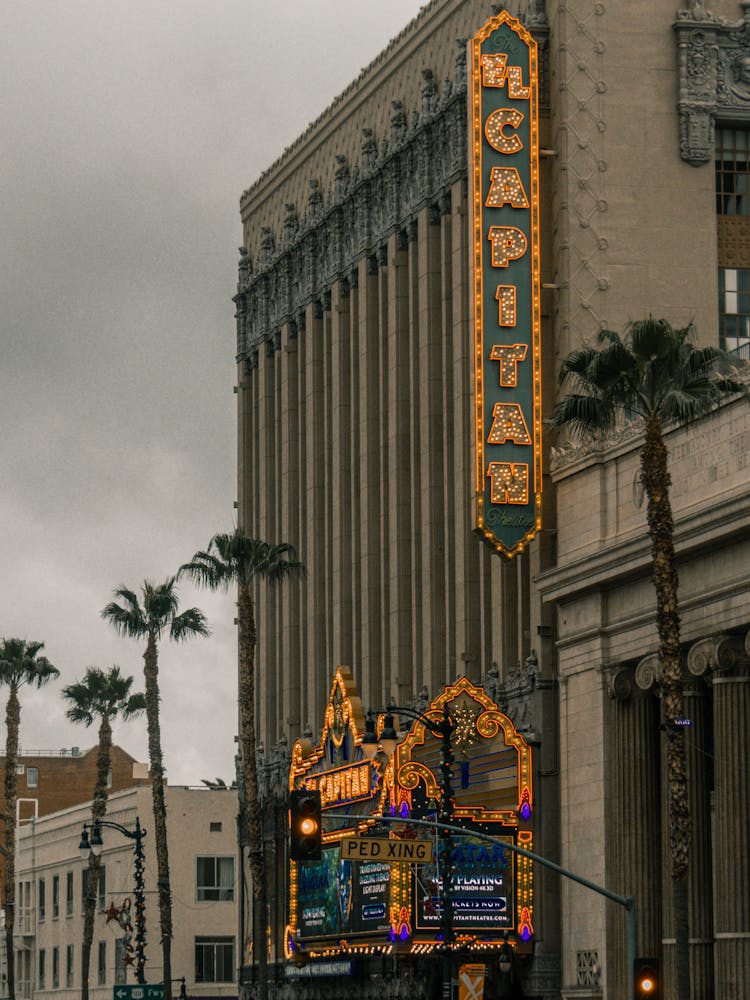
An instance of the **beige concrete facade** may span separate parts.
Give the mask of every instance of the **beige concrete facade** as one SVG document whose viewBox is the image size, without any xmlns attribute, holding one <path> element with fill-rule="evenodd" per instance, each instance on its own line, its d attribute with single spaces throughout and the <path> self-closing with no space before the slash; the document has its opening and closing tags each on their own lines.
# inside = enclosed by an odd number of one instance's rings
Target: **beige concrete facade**
<svg viewBox="0 0 750 1000">
<path fill-rule="evenodd" d="M 237 995 L 236 969 L 239 962 L 237 951 L 239 876 L 235 861 L 237 800 L 236 791 L 168 787 L 166 795 L 173 916 L 172 975 L 185 978 L 188 997 L 231 997 Z M 90 823 L 91 807 L 89 803 L 38 818 L 19 827 L 16 866 L 18 907 L 14 929 L 17 996 L 29 1000 L 48 997 L 71 1000 L 81 995 L 83 921 L 83 874 L 85 867 L 78 850 L 84 821 Z M 123 965 L 117 943 L 126 932 L 106 911 L 112 907 L 122 908 L 129 899 L 133 915 L 134 872 L 133 842 L 116 830 L 103 828 L 102 864 L 105 871 L 104 890 L 96 913 L 88 989 L 91 1000 L 112 1000 L 115 986 L 137 983 L 134 965 Z M 156 866 L 150 785 L 114 793 L 109 799 L 106 819 L 133 830 L 137 816 L 145 830 L 146 982 L 159 983 L 162 977 Z M 230 981 L 196 981 L 196 945 L 211 949 L 211 941 L 232 949 Z M 198 865 L 198 858 L 232 859 L 223 868 L 225 876 L 220 887 L 198 886 L 198 876 L 206 870 Z M 179 993 L 180 983 L 174 985 L 175 996 Z M 211 959 L 206 967 L 210 976 Z"/>
<path fill-rule="evenodd" d="M 521 557 L 502 561 L 473 536 L 472 351 L 465 45 L 496 7 L 479 0 L 434 0 L 241 198 L 244 245 L 237 295 L 239 524 L 253 537 L 293 543 L 309 569 L 306 580 L 271 591 L 258 587 L 259 730 L 266 748 L 292 740 L 320 717 L 334 665 L 350 664 L 366 706 L 413 699 L 424 685 L 431 696 L 460 674 L 489 685 L 497 675 L 510 718 L 524 718 L 535 743 L 536 849 L 590 880 L 639 900 L 639 950 L 662 958 L 669 991 L 674 981 L 672 923 L 664 851 L 663 782 L 654 611 L 635 435 L 591 451 L 553 450 L 544 431 L 544 530 Z M 651 313 L 678 325 L 694 321 L 701 343 L 719 344 L 715 126 L 750 122 L 750 90 L 741 78 L 740 61 L 750 53 L 750 3 L 688 0 L 680 11 L 668 0 L 605 3 L 592 0 L 521 0 L 507 5 L 539 41 L 541 65 L 542 374 L 544 414 L 552 412 L 560 359 L 604 327 L 618 329 Z M 750 609 L 747 403 L 735 400 L 696 426 L 669 432 L 687 695 L 693 711 L 691 782 L 696 832 L 690 908 L 694 998 L 740 1000 L 750 979 L 748 850 L 722 821 L 718 805 L 734 790 L 743 811 L 748 795 L 745 707 Z M 624 913 L 580 886 L 542 877 L 534 960 L 523 971 L 526 997 L 589 996 L 625 1000 L 626 981 Z M 532 694 L 516 700 L 512 680 L 533 655 L 539 674 Z M 722 875 L 727 856 L 738 859 L 733 883 Z"/>
</svg>

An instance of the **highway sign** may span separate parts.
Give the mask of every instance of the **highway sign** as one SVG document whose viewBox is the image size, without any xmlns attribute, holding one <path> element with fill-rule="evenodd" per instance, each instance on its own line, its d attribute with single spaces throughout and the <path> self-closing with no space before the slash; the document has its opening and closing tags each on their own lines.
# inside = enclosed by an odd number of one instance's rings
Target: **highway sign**
<svg viewBox="0 0 750 1000">
<path fill-rule="evenodd" d="M 163 1000 L 164 994 L 164 984 L 122 984 L 113 987 L 113 1000 Z"/>
<path fill-rule="evenodd" d="M 349 860 L 376 860 L 387 863 L 406 863 L 413 862 L 426 863 L 433 860 L 433 842 L 428 840 L 375 838 L 371 837 L 350 837 L 343 840 L 341 846 L 341 858 Z"/>
</svg>

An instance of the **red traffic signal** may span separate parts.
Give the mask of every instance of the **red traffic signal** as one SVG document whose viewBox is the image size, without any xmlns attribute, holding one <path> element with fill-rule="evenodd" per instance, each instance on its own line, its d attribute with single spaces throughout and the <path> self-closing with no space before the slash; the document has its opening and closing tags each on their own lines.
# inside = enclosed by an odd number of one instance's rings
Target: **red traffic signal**
<svg viewBox="0 0 750 1000">
<path fill-rule="evenodd" d="M 658 959 L 650 958 L 636 958 L 634 964 L 634 1000 L 661 1000 L 662 994 L 661 985 L 660 964 Z"/>
<path fill-rule="evenodd" d="M 290 793 L 290 858 L 297 862 L 320 860 L 322 853 L 322 825 L 320 792 L 316 790 L 295 790 Z"/>
</svg>

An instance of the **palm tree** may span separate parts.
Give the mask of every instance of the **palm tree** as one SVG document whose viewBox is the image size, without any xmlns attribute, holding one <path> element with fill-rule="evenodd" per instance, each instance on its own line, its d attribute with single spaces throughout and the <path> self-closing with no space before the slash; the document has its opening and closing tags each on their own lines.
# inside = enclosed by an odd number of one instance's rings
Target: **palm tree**
<svg viewBox="0 0 750 1000">
<path fill-rule="evenodd" d="M 119 667 L 115 665 L 106 672 L 96 667 L 87 668 L 83 680 L 64 687 L 62 695 L 71 704 L 66 713 L 68 719 L 91 727 L 96 717 L 99 721 L 96 780 L 93 794 L 92 821 L 97 822 L 105 817 L 108 795 L 108 777 L 111 764 L 112 721 L 119 715 L 124 721 L 144 711 L 146 705 L 143 693 L 130 694 L 133 678 L 121 676 Z M 92 852 L 89 857 L 82 952 L 82 1000 L 88 1000 L 88 985 L 91 948 L 93 939 L 95 908 L 101 859 Z"/>
<path fill-rule="evenodd" d="M 102 617 L 111 623 L 120 634 L 139 640 L 145 639 L 144 666 L 146 710 L 150 769 L 152 791 L 163 967 L 164 1000 L 171 1000 L 171 952 L 172 928 L 171 895 L 168 855 L 163 759 L 160 730 L 158 672 L 158 644 L 165 632 L 173 640 L 179 642 L 194 636 L 208 636 L 205 617 L 197 607 L 178 613 L 179 603 L 175 586 L 177 578 L 173 576 L 157 585 L 144 581 L 141 602 L 135 592 L 125 587 L 116 588 L 114 595 L 123 603 L 111 602 L 101 612 Z"/>
<path fill-rule="evenodd" d="M 272 544 L 248 537 L 239 528 L 230 534 L 217 534 L 211 539 L 207 551 L 199 551 L 178 572 L 188 574 L 197 582 L 214 590 L 237 586 L 238 596 L 239 656 L 238 696 L 239 700 L 239 743 L 241 767 L 240 801 L 243 836 L 240 841 L 248 843 L 256 914 L 261 918 L 253 921 L 253 952 L 257 962 L 260 1000 L 267 998 L 266 891 L 264 867 L 262 827 L 255 752 L 256 748 L 255 715 L 255 661 L 256 629 L 254 603 L 251 587 L 258 581 L 274 584 L 304 573 L 304 566 L 297 560 L 294 548 L 286 543 Z"/>
<path fill-rule="evenodd" d="M 8 685 L 9 691 L 6 707 L 5 814 L 4 861 L 7 977 L 9 999 L 15 1000 L 13 933 L 15 902 L 15 843 L 17 780 L 16 770 L 19 747 L 20 713 L 19 688 L 24 685 L 32 685 L 40 688 L 59 673 L 46 657 L 39 655 L 45 644 L 18 638 L 11 638 L 0 641 L 0 684 Z"/>
<path fill-rule="evenodd" d="M 693 327 L 673 329 L 667 321 L 650 318 L 629 324 L 624 338 L 607 329 L 598 334 L 599 350 L 588 346 L 571 353 L 562 364 L 559 383 L 571 386 L 573 391 L 558 403 L 550 422 L 553 426 L 568 427 L 575 436 L 590 437 L 614 428 L 619 418 L 638 419 L 644 424 L 645 438 L 640 454 L 640 475 L 647 499 L 647 521 L 652 553 L 652 573 L 656 596 L 656 618 L 662 674 L 661 682 L 667 739 L 667 765 L 669 804 L 669 837 L 672 868 L 678 998 L 688 1000 L 690 989 L 688 930 L 688 874 L 690 833 L 684 730 L 676 722 L 683 717 L 683 688 L 680 663 L 680 627 L 667 450 L 662 433 L 666 424 L 684 424 L 706 414 L 729 394 L 746 391 L 745 385 L 722 373 L 730 369 L 728 355 L 713 347 L 696 348 L 692 343 Z"/>
</svg>

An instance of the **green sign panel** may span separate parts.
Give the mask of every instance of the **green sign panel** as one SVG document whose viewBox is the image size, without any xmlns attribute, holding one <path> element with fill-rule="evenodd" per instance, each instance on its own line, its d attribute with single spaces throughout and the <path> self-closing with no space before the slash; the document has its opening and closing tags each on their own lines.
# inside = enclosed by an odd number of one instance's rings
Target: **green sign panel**
<svg viewBox="0 0 750 1000">
<path fill-rule="evenodd" d="M 113 1000 L 163 1000 L 164 994 L 164 984 L 125 984 L 113 986 Z"/>
<path fill-rule="evenodd" d="M 471 46 L 473 237 L 474 312 L 475 464 L 476 529 L 492 547 L 510 557 L 520 552 L 539 530 L 541 515 L 541 409 L 539 197 L 537 106 L 537 53 L 535 41 L 519 22 L 503 11 L 474 36 Z"/>
</svg>

